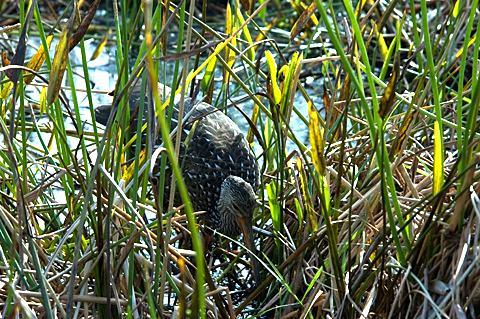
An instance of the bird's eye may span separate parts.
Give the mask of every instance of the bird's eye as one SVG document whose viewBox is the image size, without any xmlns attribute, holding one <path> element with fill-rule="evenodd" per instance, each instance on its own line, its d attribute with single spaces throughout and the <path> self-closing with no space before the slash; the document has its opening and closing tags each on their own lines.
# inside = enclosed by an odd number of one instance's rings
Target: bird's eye
<svg viewBox="0 0 480 319">
<path fill-rule="evenodd" d="M 237 211 L 241 211 L 240 210 L 237 204 L 232 204 L 233 208 Z"/>
</svg>

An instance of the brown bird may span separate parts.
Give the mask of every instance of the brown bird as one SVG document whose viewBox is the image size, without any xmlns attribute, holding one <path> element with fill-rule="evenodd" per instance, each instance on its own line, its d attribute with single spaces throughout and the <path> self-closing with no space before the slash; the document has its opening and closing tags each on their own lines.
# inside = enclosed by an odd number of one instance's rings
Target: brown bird
<svg viewBox="0 0 480 319">
<path fill-rule="evenodd" d="M 219 232 L 228 236 L 236 236 L 243 234 L 247 248 L 255 255 L 256 251 L 254 243 L 252 223 L 253 214 L 256 202 L 255 195 L 259 188 L 260 173 L 257 161 L 244 136 L 236 124 L 224 114 L 212 106 L 203 102 L 196 105 L 192 99 L 185 99 L 184 117 L 191 112 L 189 117 L 185 119 L 181 136 L 181 146 L 179 154 L 179 163 L 182 168 L 182 175 L 188 190 L 189 196 L 195 211 L 205 211 L 202 217 L 207 225 Z M 129 99 L 130 113 L 134 114 L 139 104 L 141 91 L 139 84 L 132 89 Z M 111 104 L 98 107 L 95 111 L 96 121 L 102 124 L 106 125 L 111 109 Z M 252 267 L 256 285 L 261 284 L 258 262 L 255 256 L 251 255 Z M 167 184 L 164 190 L 165 194 L 169 194 L 171 171 L 167 166 L 165 180 Z M 177 104 L 173 111 L 171 128 L 177 125 L 178 113 Z M 174 205 L 178 206 L 183 203 L 177 190 L 175 196 Z M 191 136 L 187 147 L 185 140 L 193 126 L 193 122 L 197 123 Z M 154 174 L 159 175 L 160 161 L 156 161 Z M 159 85 L 159 96 L 163 95 L 163 85 Z M 161 138 L 156 141 L 157 146 L 161 144 Z M 132 120 L 132 127 L 136 127 L 136 122 Z M 170 93 L 169 87 L 166 94 Z"/>
</svg>

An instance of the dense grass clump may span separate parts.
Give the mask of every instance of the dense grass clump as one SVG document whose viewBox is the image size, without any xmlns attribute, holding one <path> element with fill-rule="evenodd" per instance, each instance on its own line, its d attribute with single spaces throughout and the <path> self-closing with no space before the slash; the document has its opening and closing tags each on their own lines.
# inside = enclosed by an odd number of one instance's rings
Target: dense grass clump
<svg viewBox="0 0 480 319">
<path fill-rule="evenodd" d="M 361 2 L 246 1 L 229 3 L 112 1 L 102 2 L 0 2 L 2 56 L 0 110 L 0 312 L 6 318 L 95 318 L 198 318 L 450 318 L 476 318 L 480 315 L 479 245 L 480 197 L 480 151 L 478 63 L 480 40 L 478 1 L 436 2 L 365 1 Z M 243 129 L 260 163 L 262 176 L 253 223 L 258 227 L 275 235 L 256 234 L 262 283 L 256 288 L 244 240 L 211 233 L 193 210 L 183 181 L 176 139 L 168 137 L 172 106 L 190 96 L 208 102 L 235 119 Z M 112 105 L 118 108 L 105 127 L 94 122 L 95 101 L 106 98 L 95 75 L 94 59 L 108 59 L 108 50 L 117 78 Z M 130 87 L 141 82 L 142 102 L 159 80 L 173 89 L 171 98 L 154 94 L 136 111 L 142 115 L 145 107 L 157 114 L 158 122 L 133 122 L 127 103 Z M 149 176 L 151 157 L 159 157 L 160 172 L 171 167 L 184 206 L 174 207 L 171 194 L 164 191 L 166 173 L 153 181 Z M 157 153 L 148 147 L 157 135 L 165 141 Z M 86 53 L 93 40 L 97 50 Z"/>
</svg>

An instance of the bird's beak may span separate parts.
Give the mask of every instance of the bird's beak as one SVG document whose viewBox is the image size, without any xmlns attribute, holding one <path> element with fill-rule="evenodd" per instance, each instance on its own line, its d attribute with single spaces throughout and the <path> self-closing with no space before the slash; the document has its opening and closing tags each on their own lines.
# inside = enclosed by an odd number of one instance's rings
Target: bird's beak
<svg viewBox="0 0 480 319">
<path fill-rule="evenodd" d="M 256 287 L 259 287 L 261 281 L 259 265 L 258 261 L 255 255 L 257 252 L 255 247 L 253 234 L 252 223 L 250 219 L 245 219 L 238 216 L 238 223 L 243 234 L 246 245 L 250 252 L 251 263 L 254 276 L 254 279 Z"/>
</svg>

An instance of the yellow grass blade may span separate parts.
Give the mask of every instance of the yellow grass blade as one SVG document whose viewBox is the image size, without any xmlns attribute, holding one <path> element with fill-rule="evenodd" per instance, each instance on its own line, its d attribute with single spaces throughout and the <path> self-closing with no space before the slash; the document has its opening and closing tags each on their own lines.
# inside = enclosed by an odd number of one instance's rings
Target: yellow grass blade
<svg viewBox="0 0 480 319">
<path fill-rule="evenodd" d="M 243 33 L 246 41 L 247 41 L 250 47 L 253 43 L 252 38 L 248 28 L 246 24 L 242 30 Z M 243 17 L 239 8 L 237 8 L 237 19 L 238 17 L 237 24 L 237 28 L 244 24 L 245 20 Z M 255 53 L 254 46 L 247 51 L 247 55 L 250 60 L 254 62 L 255 57 Z"/>
<path fill-rule="evenodd" d="M 108 30 L 108 31 L 105 35 L 102 40 L 96 48 L 91 57 L 90 60 L 91 61 L 95 60 L 100 54 L 105 46 L 112 31 L 110 30 Z"/>
<path fill-rule="evenodd" d="M 270 73 L 271 83 L 272 81 L 273 95 L 276 104 L 280 103 L 281 99 L 281 92 L 278 85 L 277 80 L 277 67 L 274 59 L 273 56 L 269 50 L 266 50 L 265 53 Z"/>
<path fill-rule="evenodd" d="M 435 194 L 439 192 L 443 186 L 444 180 L 443 170 L 444 166 L 443 159 L 444 158 L 443 153 L 443 144 L 444 142 L 441 137 L 440 127 L 437 121 L 435 121 L 434 126 L 434 135 L 435 139 L 434 142 L 434 160 L 433 169 L 434 167 L 433 174 L 433 193 Z"/>
<path fill-rule="evenodd" d="M 326 166 L 325 159 L 323 154 L 324 150 L 324 144 L 322 130 L 320 125 L 319 116 L 312 102 L 308 100 L 309 110 L 309 130 L 310 140 L 312 148 L 312 158 L 315 168 L 320 175 L 324 177 L 326 170 Z"/>
</svg>

